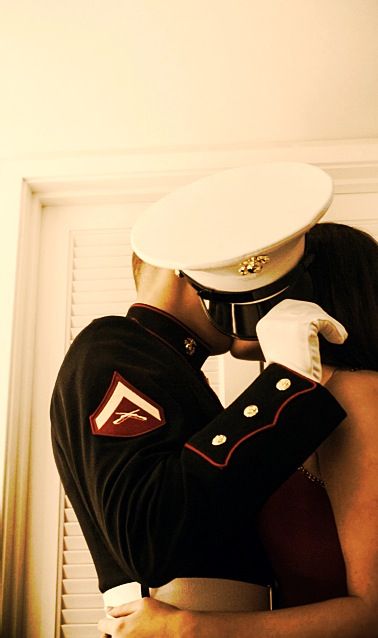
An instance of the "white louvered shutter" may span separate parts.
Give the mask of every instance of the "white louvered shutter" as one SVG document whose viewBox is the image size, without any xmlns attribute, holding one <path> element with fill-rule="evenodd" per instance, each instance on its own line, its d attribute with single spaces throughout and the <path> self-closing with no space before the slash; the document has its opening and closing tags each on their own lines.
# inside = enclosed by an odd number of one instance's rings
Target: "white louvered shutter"
<svg viewBox="0 0 378 638">
<path fill-rule="evenodd" d="M 72 230 L 71 235 L 71 245 L 69 271 L 70 275 L 70 292 L 67 307 L 68 336 L 67 347 L 79 332 L 95 318 L 107 315 L 125 315 L 129 307 L 135 300 L 135 290 L 131 267 L 130 228 L 105 230 Z M 96 572 L 84 538 L 69 500 L 63 495 L 62 502 L 61 525 L 62 551 L 60 558 L 60 566 L 61 580 L 59 589 L 60 619 L 61 635 L 65 638 L 95 638 L 98 634 L 96 627 L 98 621 L 104 614 L 102 597 L 98 589 Z M 223 396 L 223 367 L 220 359 L 213 357 L 208 360 L 203 369 L 211 384 L 222 400 Z M 134 598 L 140 596 L 140 587 L 136 584 Z"/>
</svg>

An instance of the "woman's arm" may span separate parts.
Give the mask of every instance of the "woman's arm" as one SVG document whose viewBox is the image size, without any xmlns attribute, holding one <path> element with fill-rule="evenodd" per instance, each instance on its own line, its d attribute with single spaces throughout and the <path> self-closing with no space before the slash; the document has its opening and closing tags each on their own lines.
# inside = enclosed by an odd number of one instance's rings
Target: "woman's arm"
<svg viewBox="0 0 378 638">
<path fill-rule="evenodd" d="M 230 638 L 234 636 L 241 638 L 377 638 L 376 618 L 369 618 L 369 613 L 361 599 L 350 597 L 288 609 L 264 612 L 237 612 L 219 613 L 182 611 L 170 606 L 148 598 L 141 599 L 121 606 L 113 610 L 114 618 L 105 618 L 100 621 L 98 627 L 100 631 L 115 638 Z"/>
<path fill-rule="evenodd" d="M 378 523 L 377 519 L 378 493 L 377 469 L 378 465 L 378 411 L 377 407 L 378 389 L 378 374 L 373 372 L 336 372 L 327 386 L 347 412 L 348 416 L 337 430 L 324 442 L 319 450 L 320 465 L 332 505 L 346 565 L 349 596 L 319 603 L 270 612 L 218 613 L 202 613 L 181 611 L 146 598 L 113 611 L 118 615 L 124 615 L 120 620 L 104 621 L 100 628 L 118 638 L 160 638 L 228 638 L 235 635 L 239 638 L 333 638 L 378 638 Z"/>
</svg>

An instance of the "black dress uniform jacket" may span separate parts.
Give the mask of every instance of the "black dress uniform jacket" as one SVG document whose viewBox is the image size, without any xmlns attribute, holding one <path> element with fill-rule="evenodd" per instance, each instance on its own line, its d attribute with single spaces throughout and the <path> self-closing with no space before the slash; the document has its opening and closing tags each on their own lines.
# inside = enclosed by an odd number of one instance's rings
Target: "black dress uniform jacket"
<svg viewBox="0 0 378 638">
<path fill-rule="evenodd" d="M 132 580 L 154 588 L 180 576 L 222 577 L 268 584 L 267 568 L 255 529 L 254 517 L 264 502 L 316 448 L 345 416 L 344 411 L 325 388 L 279 365 L 272 364 L 225 410 L 199 370 L 209 352 L 196 336 L 171 317 L 147 306 L 134 305 L 126 317 L 106 317 L 94 321 L 78 335 L 68 351 L 58 376 L 51 403 L 52 440 L 55 459 L 64 488 L 74 508 L 96 566 L 101 591 Z"/>
</svg>

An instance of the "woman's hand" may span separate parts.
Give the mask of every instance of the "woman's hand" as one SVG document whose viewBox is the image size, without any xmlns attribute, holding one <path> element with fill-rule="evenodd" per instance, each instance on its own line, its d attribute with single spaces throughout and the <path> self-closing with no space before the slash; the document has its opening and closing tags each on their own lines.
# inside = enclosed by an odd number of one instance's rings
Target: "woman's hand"
<svg viewBox="0 0 378 638">
<path fill-rule="evenodd" d="M 163 636 L 166 638 L 177 638 L 177 636 L 182 635 L 182 631 L 179 626 L 181 622 L 182 612 L 175 607 L 162 603 L 150 598 L 143 598 L 138 600 L 113 608 L 108 612 L 113 618 L 104 618 L 99 621 L 98 626 L 99 631 L 114 638 L 148 638 L 156 636 Z"/>
</svg>

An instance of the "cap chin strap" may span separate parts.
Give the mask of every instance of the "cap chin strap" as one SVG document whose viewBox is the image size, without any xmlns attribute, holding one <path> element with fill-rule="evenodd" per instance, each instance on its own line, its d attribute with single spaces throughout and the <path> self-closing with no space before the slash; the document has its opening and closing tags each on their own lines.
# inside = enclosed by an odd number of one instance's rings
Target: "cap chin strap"
<svg viewBox="0 0 378 638">
<path fill-rule="evenodd" d="M 313 260 L 313 255 L 307 255 L 288 273 L 273 283 L 255 290 L 244 292 L 226 292 L 206 289 L 186 275 L 189 282 L 196 290 L 201 300 L 205 312 L 209 319 L 218 330 L 228 335 L 247 340 L 257 340 L 256 329 L 257 322 L 274 306 L 285 298 L 293 298 L 303 300 L 313 300 L 313 289 L 311 279 L 307 272 L 307 268 Z"/>
</svg>

